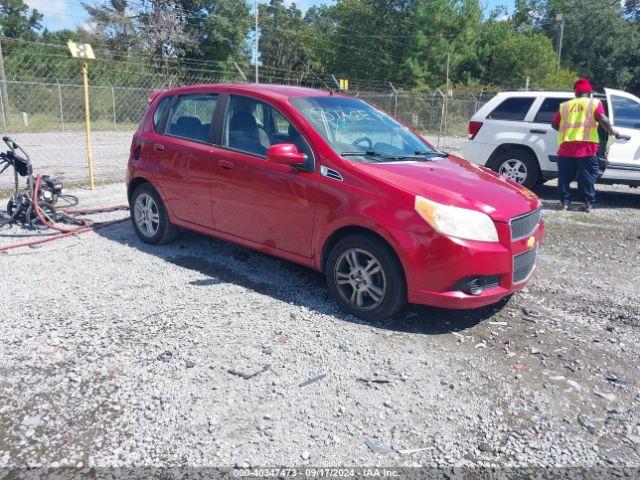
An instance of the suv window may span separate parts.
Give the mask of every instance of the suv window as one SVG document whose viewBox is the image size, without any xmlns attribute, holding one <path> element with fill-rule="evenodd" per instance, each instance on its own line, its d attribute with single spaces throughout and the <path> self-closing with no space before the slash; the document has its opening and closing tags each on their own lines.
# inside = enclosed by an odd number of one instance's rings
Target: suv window
<svg viewBox="0 0 640 480">
<path fill-rule="evenodd" d="M 161 99 L 154 113 L 153 120 L 153 128 L 155 133 L 161 133 L 162 126 L 162 122 L 164 118 L 166 112 L 172 98 L 171 96 Z"/>
<path fill-rule="evenodd" d="M 542 103 L 539 110 L 534 118 L 534 122 L 538 123 L 542 123 L 551 124 L 552 119 L 554 115 L 559 109 L 560 104 L 571 99 L 568 97 L 566 98 L 546 98 Z"/>
<path fill-rule="evenodd" d="M 310 147 L 294 126 L 286 118 L 283 114 L 268 104 L 252 98 L 236 95 L 232 95 L 226 112 L 222 137 L 222 145 L 258 156 L 265 156 L 269 146 L 284 143 L 295 144 L 299 151 L 304 153 L 312 159 L 312 153 Z"/>
<path fill-rule="evenodd" d="M 636 129 L 640 129 L 640 104 L 631 99 L 624 97 L 613 95 L 611 99 L 613 111 L 614 122 L 616 126 L 631 128 Z"/>
<path fill-rule="evenodd" d="M 201 93 L 199 94 L 193 94 L 183 95 L 178 98 L 172 107 L 165 132 L 170 135 L 201 142 L 208 143 L 213 114 L 218 100 L 218 95 L 210 93 Z"/>
<path fill-rule="evenodd" d="M 490 113 L 487 118 L 500 120 L 521 121 L 524 119 L 535 99 L 532 97 L 512 97 L 505 100 Z"/>
</svg>

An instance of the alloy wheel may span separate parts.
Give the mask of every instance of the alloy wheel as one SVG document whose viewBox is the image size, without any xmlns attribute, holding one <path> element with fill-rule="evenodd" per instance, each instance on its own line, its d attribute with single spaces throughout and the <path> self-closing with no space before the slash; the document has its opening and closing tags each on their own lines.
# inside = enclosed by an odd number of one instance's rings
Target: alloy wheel
<svg viewBox="0 0 640 480">
<path fill-rule="evenodd" d="M 387 282 L 386 275 L 381 263 L 372 253 L 360 248 L 351 248 L 342 252 L 335 265 L 334 272 L 334 278 L 338 291 L 342 297 L 356 309 L 366 311 L 375 309 L 383 302 L 387 289 Z"/>
<path fill-rule="evenodd" d="M 158 206 L 152 197 L 146 193 L 141 193 L 136 199 L 134 206 L 134 219 L 139 230 L 144 236 L 149 238 L 154 236 L 158 231 L 160 223 L 160 216 Z"/>
<path fill-rule="evenodd" d="M 500 175 L 520 184 L 522 184 L 526 181 L 528 173 L 526 165 L 521 160 L 515 159 L 510 159 L 502 163 L 500 167 L 498 172 Z"/>
</svg>

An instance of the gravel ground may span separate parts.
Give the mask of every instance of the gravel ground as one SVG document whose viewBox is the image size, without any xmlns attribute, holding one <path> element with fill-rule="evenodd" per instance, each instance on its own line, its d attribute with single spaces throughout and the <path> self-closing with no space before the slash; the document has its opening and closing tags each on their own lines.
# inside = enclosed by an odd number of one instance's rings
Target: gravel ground
<svg viewBox="0 0 640 480">
<path fill-rule="evenodd" d="M 329 297 L 321 274 L 224 242 L 187 232 L 172 244 L 154 248 L 139 242 L 128 222 L 35 248 L 0 254 L 4 298 L 0 326 L 0 467 L 73 466 L 253 466 L 264 465 L 506 466 L 639 466 L 640 443 L 638 356 L 640 352 L 640 194 L 623 187 L 600 187 L 600 204 L 590 213 L 556 211 L 553 186 L 538 191 L 544 200 L 547 235 L 537 277 L 525 290 L 501 305 L 477 311 L 455 312 L 412 306 L 385 324 L 368 324 L 339 312 Z M 125 186 L 117 184 L 79 192 L 83 207 L 123 203 Z M 2 235 L 18 235 L 25 231 L 4 229 Z M 19 240 L 4 236 L 0 245 Z"/>
</svg>

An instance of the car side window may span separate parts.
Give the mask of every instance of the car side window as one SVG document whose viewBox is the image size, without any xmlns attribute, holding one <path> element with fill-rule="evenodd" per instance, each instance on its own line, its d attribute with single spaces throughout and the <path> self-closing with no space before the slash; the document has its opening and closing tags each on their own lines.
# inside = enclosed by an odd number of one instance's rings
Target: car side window
<svg viewBox="0 0 640 480">
<path fill-rule="evenodd" d="M 516 121 L 522 121 L 526 116 L 535 99 L 534 97 L 512 97 L 506 99 L 495 108 L 486 118 L 490 119 Z"/>
<path fill-rule="evenodd" d="M 162 99 L 159 103 L 154 113 L 153 120 L 153 128 L 155 133 L 161 133 L 162 126 L 162 122 L 164 118 L 166 112 L 172 98 L 173 97 L 169 96 Z"/>
<path fill-rule="evenodd" d="M 277 110 L 273 109 L 273 113 L 272 115 L 274 124 L 274 128 L 275 132 L 280 133 L 287 133 L 291 126 L 290 122 L 286 118 L 286 117 Z"/>
<path fill-rule="evenodd" d="M 165 133 L 174 136 L 204 143 L 209 143 L 209 133 L 211 129 L 212 120 L 218 99 L 218 94 L 208 93 L 180 95 L 173 105 L 169 116 Z"/>
<path fill-rule="evenodd" d="M 254 155 L 264 157 L 269 147 L 276 144 L 289 143 L 296 145 L 299 151 L 305 153 L 308 157 L 312 158 L 311 150 L 306 141 L 281 112 L 264 102 L 253 98 L 236 95 L 231 95 L 225 117 L 222 138 L 222 145 Z"/>
<path fill-rule="evenodd" d="M 552 119 L 555 114 L 559 109 L 560 105 L 564 102 L 571 99 L 568 97 L 566 98 L 546 98 L 542 103 L 533 121 L 537 123 L 542 123 L 551 124 Z"/>
<path fill-rule="evenodd" d="M 640 104 L 632 99 L 624 97 L 613 95 L 611 99 L 614 121 L 615 126 L 630 128 L 635 129 L 640 129 Z"/>
</svg>

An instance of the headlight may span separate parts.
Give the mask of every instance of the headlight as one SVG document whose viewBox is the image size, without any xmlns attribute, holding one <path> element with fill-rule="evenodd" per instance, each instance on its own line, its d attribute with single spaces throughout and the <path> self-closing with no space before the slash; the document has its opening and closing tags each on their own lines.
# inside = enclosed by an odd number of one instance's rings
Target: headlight
<svg viewBox="0 0 640 480">
<path fill-rule="evenodd" d="M 478 211 L 445 205 L 441 204 L 420 196 L 415 196 L 415 209 L 419 215 L 431 225 L 436 230 L 445 235 L 458 238 L 484 242 L 498 242 L 498 235 L 493 220 L 487 215 Z"/>
</svg>

